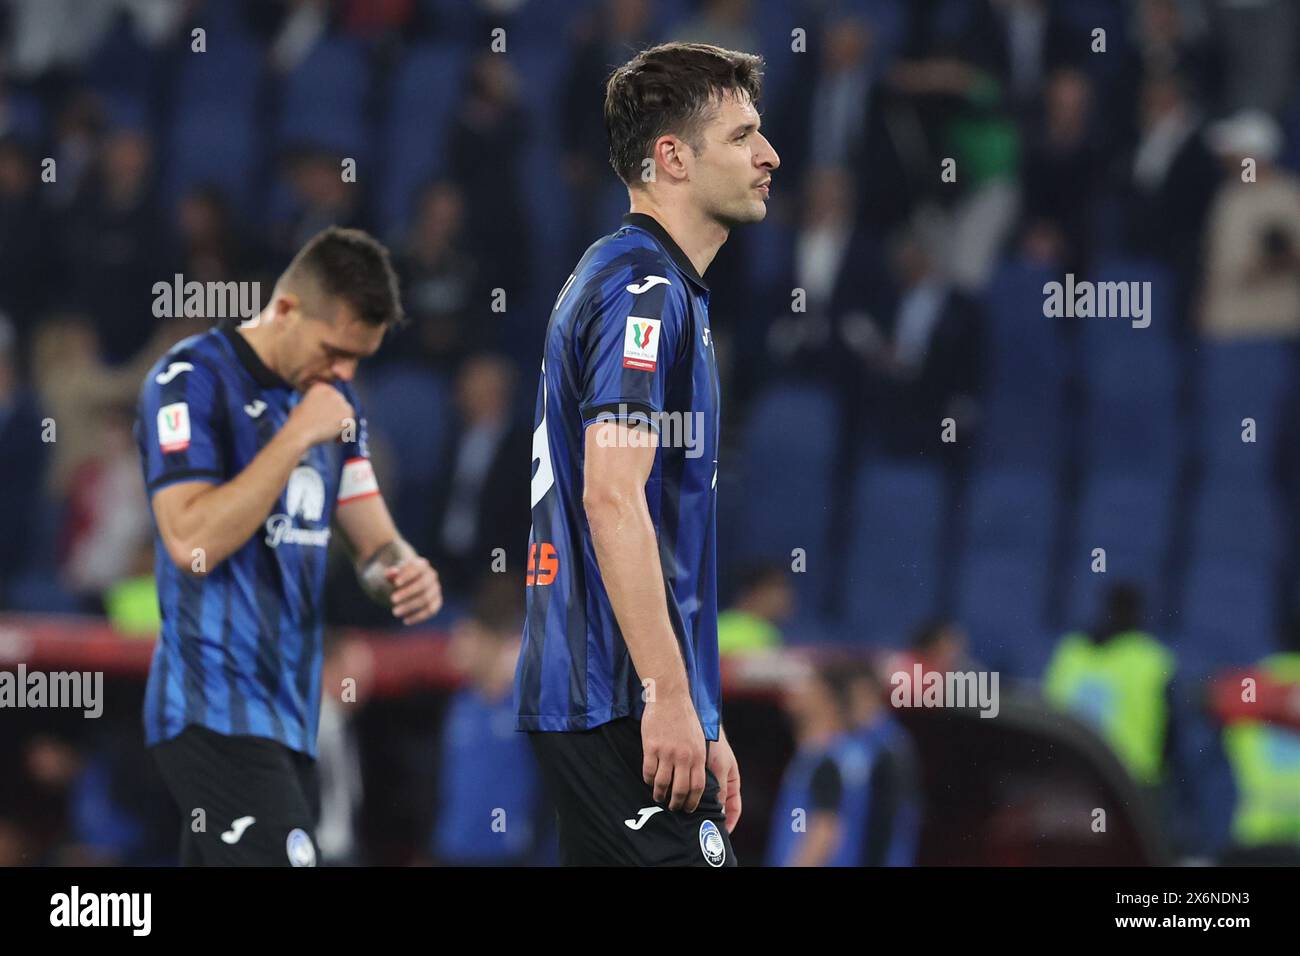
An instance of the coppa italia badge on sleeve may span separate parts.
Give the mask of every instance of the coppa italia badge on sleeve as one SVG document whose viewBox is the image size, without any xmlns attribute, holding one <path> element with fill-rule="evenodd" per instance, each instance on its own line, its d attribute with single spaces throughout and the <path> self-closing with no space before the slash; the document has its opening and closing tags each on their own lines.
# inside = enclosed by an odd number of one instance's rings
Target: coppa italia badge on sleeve
<svg viewBox="0 0 1300 956">
<path fill-rule="evenodd" d="M 190 445 L 191 433 L 188 405 L 183 402 L 166 405 L 160 408 L 157 415 L 157 425 L 160 448 L 165 453 L 171 453 L 185 450 Z"/>
<path fill-rule="evenodd" d="M 657 358 L 661 321 L 657 319 L 628 316 L 625 337 L 623 367 L 653 372 L 657 366 Z"/>
</svg>

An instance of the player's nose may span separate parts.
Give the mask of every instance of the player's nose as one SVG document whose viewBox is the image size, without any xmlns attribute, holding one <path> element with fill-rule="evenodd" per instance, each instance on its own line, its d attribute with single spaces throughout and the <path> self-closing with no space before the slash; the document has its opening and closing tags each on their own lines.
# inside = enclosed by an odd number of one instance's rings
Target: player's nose
<svg viewBox="0 0 1300 956">
<path fill-rule="evenodd" d="M 780 157 L 767 139 L 761 133 L 757 133 L 762 143 L 762 148 L 755 153 L 755 161 L 760 167 L 764 167 L 770 170 L 774 170 L 780 166 Z"/>
<path fill-rule="evenodd" d="M 344 382 L 351 382 L 355 374 L 358 362 L 354 359 L 336 361 L 331 367 L 331 372 L 336 380 Z"/>
</svg>

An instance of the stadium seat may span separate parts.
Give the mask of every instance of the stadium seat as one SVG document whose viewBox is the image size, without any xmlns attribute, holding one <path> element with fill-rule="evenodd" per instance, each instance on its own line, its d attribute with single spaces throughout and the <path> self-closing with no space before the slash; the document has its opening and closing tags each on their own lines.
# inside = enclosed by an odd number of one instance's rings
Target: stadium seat
<svg viewBox="0 0 1300 956">
<path fill-rule="evenodd" d="M 1125 476 L 1095 474 L 1085 487 L 1071 541 L 1071 558 L 1067 565 L 1066 612 L 1068 626 L 1088 626 L 1095 618 L 1108 585 L 1122 581 L 1130 581 L 1142 587 L 1148 619 L 1154 622 L 1165 620 L 1163 577 L 1173 525 L 1173 503 L 1167 481 L 1153 475 Z M 1092 551 L 1098 547 L 1106 550 L 1106 573 L 1092 572 Z"/>
<path fill-rule="evenodd" d="M 1016 550 L 993 547 L 967 549 L 960 566 L 956 618 L 969 634 L 972 655 L 985 666 L 1019 677 L 1032 678 L 1040 675 L 1051 652 L 1052 642 L 1045 629 L 1044 619 L 1050 568 L 1045 554 L 1025 549 Z"/>
<path fill-rule="evenodd" d="M 429 490 L 447 467 L 446 457 L 451 425 L 448 416 L 451 405 L 449 388 L 444 378 L 416 365 L 393 365 L 364 370 L 358 382 L 358 391 L 373 439 L 382 439 L 394 456 L 392 475 L 381 475 L 381 479 L 396 484 L 395 492 L 388 495 L 389 503 L 399 527 L 415 529 L 429 528 L 432 517 L 433 496 Z"/>
<path fill-rule="evenodd" d="M 447 42 L 413 47 L 403 58 L 395 72 L 388 98 L 390 103 L 381 137 L 385 154 L 383 181 L 377 184 L 379 213 L 383 233 L 391 239 L 399 238 L 409 225 L 414 202 L 421 187 L 446 172 L 447 127 L 463 92 L 468 56 L 462 47 Z"/>
<path fill-rule="evenodd" d="M 1027 551 L 1045 555 L 1052 541 L 1056 520 L 1056 487 L 1053 478 L 1037 471 L 984 470 L 972 478 L 964 509 L 965 548 L 977 550 L 997 549 Z"/>
<path fill-rule="evenodd" d="M 1212 477 L 1235 480 L 1260 479 L 1270 470 L 1282 423 L 1281 409 L 1286 387 L 1296 374 L 1295 349 L 1274 341 L 1203 344 L 1198 349 L 1199 383 L 1199 457 L 1206 472 Z M 1253 443 L 1243 441 L 1243 421 L 1246 417 L 1255 421 L 1255 439 Z"/>
<path fill-rule="evenodd" d="M 1176 649 L 1193 670 L 1208 670 L 1217 666 L 1246 665 L 1273 651 L 1277 623 L 1275 582 L 1270 564 L 1215 557 L 1197 561 L 1188 573 L 1179 632 L 1184 636 L 1181 646 Z"/>
<path fill-rule="evenodd" d="M 807 571 L 795 576 L 801 612 L 816 613 L 827 594 L 828 582 L 837 577 L 828 552 L 835 460 L 839 416 L 831 395 L 822 387 L 802 385 L 773 385 L 754 402 L 743 436 L 740 472 L 744 497 L 738 538 L 742 560 L 765 559 L 790 564 L 794 548 L 803 548 Z"/>
<path fill-rule="evenodd" d="M 1197 491 L 1192 514 L 1192 553 L 1195 558 L 1271 562 L 1280 558 L 1282 550 L 1283 512 L 1276 493 L 1270 484 L 1237 484 L 1226 482 L 1208 482 Z"/>
<path fill-rule="evenodd" d="M 331 38 L 319 42 L 304 59 L 287 74 L 282 81 L 279 120 L 276 127 L 276 143 L 281 147 L 308 145 L 329 149 L 361 161 L 369 157 L 369 144 L 372 138 L 367 112 L 367 100 L 370 89 L 370 70 L 363 48 L 358 42 L 342 38 Z"/>
<path fill-rule="evenodd" d="M 941 533 L 946 519 L 944 479 L 937 468 L 874 461 L 863 466 L 854 482 L 853 515 L 843 583 L 846 600 L 846 624 L 868 641 L 896 646 L 902 643 L 913 628 L 936 611 L 939 594 Z"/>
</svg>

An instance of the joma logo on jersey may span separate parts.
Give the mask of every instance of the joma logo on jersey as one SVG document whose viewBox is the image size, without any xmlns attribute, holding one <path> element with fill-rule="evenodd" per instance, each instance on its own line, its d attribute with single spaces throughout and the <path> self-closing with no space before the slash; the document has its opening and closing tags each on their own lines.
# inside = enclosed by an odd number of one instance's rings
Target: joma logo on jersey
<svg viewBox="0 0 1300 956">
<path fill-rule="evenodd" d="M 625 336 L 623 367 L 652 372 L 656 369 L 661 320 L 628 315 Z"/>
<path fill-rule="evenodd" d="M 559 568 L 558 554 L 553 544 L 546 542 L 530 544 L 526 577 L 526 585 L 546 586 L 553 583 Z"/>
</svg>

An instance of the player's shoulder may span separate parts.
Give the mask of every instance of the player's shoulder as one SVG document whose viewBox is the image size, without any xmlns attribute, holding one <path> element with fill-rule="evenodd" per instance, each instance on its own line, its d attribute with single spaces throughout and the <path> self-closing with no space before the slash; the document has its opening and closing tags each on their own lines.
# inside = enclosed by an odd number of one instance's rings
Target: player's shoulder
<svg viewBox="0 0 1300 956">
<path fill-rule="evenodd" d="M 146 396 L 160 391 L 185 376 L 214 380 L 222 360 L 220 345 L 216 338 L 219 333 L 216 329 L 185 338 L 168 349 L 148 370 L 141 385 L 141 394 Z"/>
<path fill-rule="evenodd" d="M 593 306 L 597 311 L 614 303 L 624 303 L 647 296 L 662 304 L 670 301 L 685 302 L 685 283 L 672 259 L 652 237 L 639 229 L 624 226 L 592 247 L 575 277 L 576 290 L 575 305 Z"/>
</svg>

